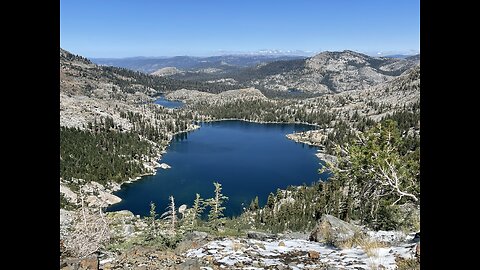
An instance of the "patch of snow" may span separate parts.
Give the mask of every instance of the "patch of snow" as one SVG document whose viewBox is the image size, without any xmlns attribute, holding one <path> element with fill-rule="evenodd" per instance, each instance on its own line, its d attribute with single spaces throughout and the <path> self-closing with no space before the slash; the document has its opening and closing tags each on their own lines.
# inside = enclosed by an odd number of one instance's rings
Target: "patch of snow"
<svg viewBox="0 0 480 270">
<path fill-rule="evenodd" d="M 281 265 L 293 269 L 313 269 L 320 267 L 324 264 L 345 269 L 354 269 L 359 268 L 368 269 L 382 266 L 386 269 L 395 269 L 395 254 L 407 258 L 413 257 L 413 252 L 414 244 L 405 243 L 400 245 L 372 250 L 373 255 L 370 258 L 363 249 L 359 247 L 344 249 L 335 248 L 324 244 L 300 239 L 267 240 L 263 241 L 254 239 L 242 239 L 240 240 L 224 239 L 212 241 L 200 248 L 196 249 L 192 249 L 187 252 L 187 257 L 192 257 L 201 258 L 207 255 L 212 255 L 214 260 L 221 266 L 229 268 L 240 262 L 243 266 L 241 269 L 263 269 L 255 267 L 268 267 Z M 308 258 L 308 252 L 315 251 L 320 254 L 319 260 L 312 260 Z M 391 233 L 384 233 L 382 232 L 377 235 L 391 235 Z M 289 261 L 285 261 L 290 255 L 294 256 Z M 278 246 L 281 241 L 286 245 L 284 246 Z"/>
</svg>

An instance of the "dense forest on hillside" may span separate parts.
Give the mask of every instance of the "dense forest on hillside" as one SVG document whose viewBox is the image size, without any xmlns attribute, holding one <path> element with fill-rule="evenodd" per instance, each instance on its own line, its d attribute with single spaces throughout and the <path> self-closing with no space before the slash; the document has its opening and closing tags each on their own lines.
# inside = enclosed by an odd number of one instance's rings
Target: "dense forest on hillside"
<svg viewBox="0 0 480 270">
<path fill-rule="evenodd" d="M 60 127 L 60 176 L 68 182 L 73 178 L 80 179 L 84 179 L 104 184 L 110 181 L 122 182 L 129 178 L 133 178 L 147 172 L 141 162 L 143 157 L 154 155 L 154 146 L 148 142 L 140 139 L 137 134 L 130 132 L 123 133 L 114 131 L 94 132 L 72 128 Z"/>
<path fill-rule="evenodd" d="M 277 122 L 283 122 L 287 123 L 298 122 L 316 124 L 320 126 L 324 126 L 335 119 L 335 116 L 324 110 L 314 110 L 306 106 L 302 107 L 295 106 L 295 102 L 289 101 L 281 101 L 273 102 L 270 100 L 255 99 L 253 100 L 237 100 L 233 102 L 219 105 L 206 103 L 195 104 L 193 108 L 205 115 L 211 116 L 216 119 L 234 118 L 254 121 Z"/>
<path fill-rule="evenodd" d="M 194 89 L 200 91 L 214 93 L 218 93 L 229 90 L 238 89 L 239 87 L 235 85 L 231 85 L 216 83 L 211 83 L 199 81 L 179 80 L 157 76 L 153 76 L 148 74 L 123 68 L 106 66 L 102 67 L 102 76 L 109 77 L 117 84 L 125 87 L 131 83 L 131 77 L 135 80 L 137 84 L 157 90 L 157 92 L 162 93 L 182 89 Z"/>
<path fill-rule="evenodd" d="M 81 179 L 85 183 L 93 181 L 103 184 L 112 181 L 120 183 L 148 172 L 143 163 L 150 162 L 158 156 L 162 148 L 166 146 L 172 134 L 187 130 L 192 122 L 193 116 L 192 112 L 170 111 L 155 105 L 151 104 L 149 109 L 153 114 L 153 118 L 148 118 L 139 112 L 120 111 L 120 117 L 128 120 L 132 125 L 130 130 L 125 131 L 122 127 L 117 125 L 111 117 L 102 117 L 86 124 L 83 129 L 77 128 L 60 127 L 60 177 L 73 188 L 79 187 L 76 183 L 72 182 L 72 178 Z"/>
</svg>

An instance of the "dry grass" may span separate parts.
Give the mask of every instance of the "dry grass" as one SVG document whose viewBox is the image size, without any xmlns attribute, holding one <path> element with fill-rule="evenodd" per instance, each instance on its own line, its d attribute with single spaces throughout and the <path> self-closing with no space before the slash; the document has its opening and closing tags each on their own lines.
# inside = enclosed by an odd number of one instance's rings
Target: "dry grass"
<svg viewBox="0 0 480 270">
<path fill-rule="evenodd" d="M 337 242 L 337 246 L 343 249 L 348 248 L 352 248 L 358 246 L 362 246 L 366 238 L 364 237 L 366 237 L 362 232 L 358 231 L 354 233 L 353 237 L 350 238 L 345 241 L 338 243 Z"/>
<path fill-rule="evenodd" d="M 374 240 L 367 239 L 360 245 L 367 255 L 369 257 L 376 257 L 378 256 L 377 249 L 380 248 L 388 247 L 388 245 L 382 242 Z"/>
<path fill-rule="evenodd" d="M 234 252 L 235 252 L 241 249 L 242 247 L 243 249 L 243 245 L 241 243 L 237 242 L 233 242 L 232 244 L 232 248 Z"/>
<path fill-rule="evenodd" d="M 375 240 L 370 239 L 370 238 L 361 232 L 355 232 L 354 236 L 351 238 L 338 244 L 337 246 L 343 249 L 350 248 L 359 247 L 364 250 L 368 257 L 377 257 L 378 255 L 376 251 L 379 248 L 389 247 L 386 243 Z"/>
<path fill-rule="evenodd" d="M 420 262 L 415 258 L 410 259 L 406 259 L 401 257 L 396 257 L 395 261 L 396 261 L 397 266 L 397 270 L 420 270 Z"/>
</svg>

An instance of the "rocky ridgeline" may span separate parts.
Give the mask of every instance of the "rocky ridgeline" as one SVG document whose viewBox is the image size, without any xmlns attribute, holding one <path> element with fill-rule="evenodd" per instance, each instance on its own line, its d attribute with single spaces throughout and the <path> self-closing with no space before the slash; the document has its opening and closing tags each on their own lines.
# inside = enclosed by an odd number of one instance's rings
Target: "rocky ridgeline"
<svg viewBox="0 0 480 270">
<path fill-rule="evenodd" d="M 369 117 L 374 120 L 378 120 L 383 116 L 398 110 L 404 107 L 408 107 L 415 103 L 420 102 L 420 66 L 416 66 L 401 76 L 390 81 L 362 91 L 358 90 L 341 93 L 330 97 L 334 100 L 331 110 L 337 114 L 351 116 L 356 110 L 360 115 Z M 383 111 L 379 112 L 377 108 L 381 106 Z M 321 97 L 317 102 L 322 102 Z"/>
<path fill-rule="evenodd" d="M 367 89 L 350 91 L 332 95 L 326 95 L 321 97 L 308 99 L 302 102 L 305 104 L 322 104 L 324 108 L 339 116 L 343 119 L 348 119 L 349 116 L 353 115 L 355 111 L 361 116 L 368 116 L 373 119 L 377 120 L 384 115 L 398 110 L 404 107 L 408 107 L 420 101 L 420 66 L 418 65 L 406 72 L 402 75 L 392 80 Z M 378 107 L 383 107 L 380 113 Z"/>
<path fill-rule="evenodd" d="M 279 91 L 286 91 L 294 89 L 306 92 L 323 93 L 337 93 L 354 90 L 364 90 L 379 84 L 392 80 L 407 70 L 417 65 L 420 61 L 413 59 L 404 59 L 382 58 L 371 57 L 360 53 L 346 50 L 342 52 L 323 52 L 310 58 L 306 59 L 301 67 L 296 66 L 286 70 L 283 70 L 271 75 L 249 81 L 248 85 Z M 269 65 L 259 67 L 259 70 L 268 69 Z"/>
<path fill-rule="evenodd" d="M 96 207 L 106 207 L 113 204 L 120 202 L 122 200 L 111 193 L 120 189 L 120 184 L 112 182 L 108 183 L 107 187 L 101 184 L 94 181 L 87 182 L 82 179 L 72 179 L 68 182 L 74 182 L 75 186 L 79 186 L 79 190 L 74 192 L 68 187 L 70 183 L 68 183 L 64 180 L 60 178 L 60 193 L 71 203 L 75 205 L 80 206 L 81 203 L 79 194 L 82 194 L 84 197 L 84 201 L 87 206 Z"/>
<path fill-rule="evenodd" d="M 96 119 L 98 120 L 102 117 L 111 117 L 114 121 L 121 129 L 126 131 L 131 129 L 131 125 L 128 120 L 120 117 L 120 113 L 130 111 L 134 113 L 140 113 L 148 118 L 152 119 L 153 115 L 150 110 L 140 105 L 155 100 L 148 95 L 156 93 L 155 89 L 148 88 L 140 84 L 135 82 L 133 78 L 127 78 L 113 72 L 107 73 L 101 68 L 82 57 L 73 55 L 66 51 L 61 49 L 60 52 L 60 126 L 75 127 L 82 129 L 86 126 L 88 122 L 92 122 Z M 124 91 L 125 87 L 128 87 L 129 91 Z M 131 82 L 127 85 L 124 85 L 126 82 Z"/>
<path fill-rule="evenodd" d="M 379 121 L 385 116 L 401 110 L 405 108 L 408 109 L 420 102 L 420 66 L 418 65 L 392 80 L 364 90 L 360 90 L 348 91 L 337 94 L 326 95 L 321 97 L 307 99 L 300 101 L 292 107 L 306 107 L 313 111 L 325 110 L 334 113 L 337 119 L 346 121 L 348 122 L 355 113 L 362 117 L 367 117 L 375 121 Z M 287 135 L 288 138 L 295 141 L 317 146 L 322 147 L 328 133 L 335 130 L 329 128 L 291 134 Z"/>
</svg>

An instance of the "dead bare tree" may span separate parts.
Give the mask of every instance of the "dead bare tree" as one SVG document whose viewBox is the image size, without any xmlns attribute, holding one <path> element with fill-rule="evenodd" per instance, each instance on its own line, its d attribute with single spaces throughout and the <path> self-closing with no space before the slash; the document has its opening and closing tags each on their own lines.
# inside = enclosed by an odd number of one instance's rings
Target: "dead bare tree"
<svg viewBox="0 0 480 270">
<path fill-rule="evenodd" d="M 75 257 L 82 258 L 86 257 L 100 250 L 100 249 L 110 238 L 110 234 L 109 225 L 101 208 L 102 207 L 94 208 L 85 206 L 83 193 L 80 193 L 81 207 L 76 213 L 70 233 L 65 238 L 64 243 L 66 250 Z"/>
<path fill-rule="evenodd" d="M 168 198 L 170 199 L 170 203 L 168 207 L 167 206 L 167 211 L 162 214 L 160 218 L 166 220 L 168 220 L 170 224 L 169 228 L 169 232 L 173 234 L 175 233 L 175 225 L 177 221 L 176 218 L 176 211 L 174 198 L 175 197 L 171 196 Z"/>
</svg>

